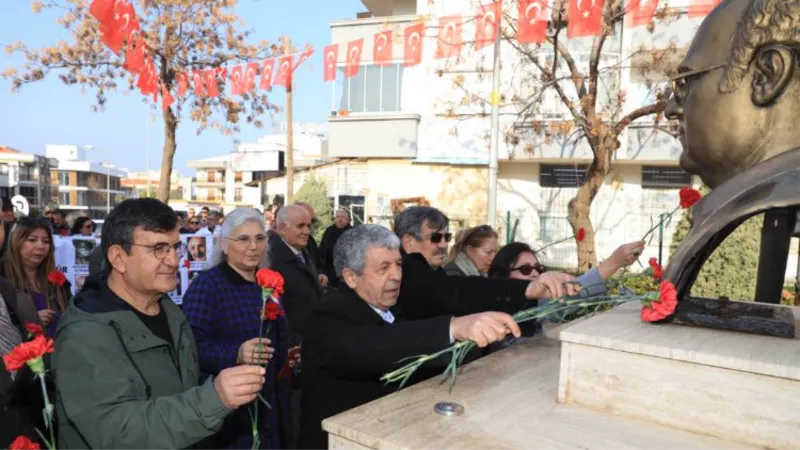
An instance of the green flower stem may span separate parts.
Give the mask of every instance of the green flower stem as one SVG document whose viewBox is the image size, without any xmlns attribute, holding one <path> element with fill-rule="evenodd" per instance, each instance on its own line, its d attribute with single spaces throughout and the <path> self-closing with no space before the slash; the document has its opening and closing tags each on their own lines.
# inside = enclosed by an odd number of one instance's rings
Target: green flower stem
<svg viewBox="0 0 800 450">
<path fill-rule="evenodd" d="M 382 376 L 381 380 L 388 384 L 400 381 L 399 389 L 405 386 L 409 379 L 421 366 L 446 354 L 450 354 L 451 359 L 442 376 L 450 378 L 450 391 L 454 386 L 459 368 L 469 351 L 477 345 L 472 341 L 461 341 L 430 355 L 422 355 L 404 359 L 412 361 L 398 369 Z M 587 307 L 613 303 L 640 301 L 644 300 L 647 296 L 615 296 L 603 295 L 586 298 L 574 298 L 554 300 L 547 304 L 540 307 L 535 307 L 520 311 L 512 316 L 517 323 L 521 323 L 551 316 L 570 309 L 576 306 Z"/>
<path fill-rule="evenodd" d="M 52 450 L 56 450 L 56 444 L 53 424 L 52 421 L 52 406 L 50 402 L 46 387 L 45 378 L 45 372 L 41 372 L 36 375 L 39 379 L 43 395 L 45 406 L 44 412 L 45 424 L 48 429 L 50 438 L 47 444 L 48 449 Z"/>
<path fill-rule="evenodd" d="M 645 233 L 641 240 L 646 242 L 647 237 L 657 229 L 664 223 L 667 218 L 671 218 L 677 211 L 681 209 L 679 205 L 677 208 L 676 208 L 668 214 L 661 215 L 660 221 Z"/>
<path fill-rule="evenodd" d="M 260 318 L 259 331 L 259 340 L 258 344 L 253 351 L 253 359 L 255 360 L 256 351 L 260 357 L 262 353 L 261 340 L 263 335 L 264 315 L 264 310 L 265 312 L 267 302 L 271 294 L 271 289 L 266 288 L 262 288 L 262 308 L 259 314 Z M 259 399 L 254 400 L 254 411 L 252 415 L 252 432 L 253 440 L 251 448 L 254 450 L 260 448 L 260 439 L 258 425 L 258 413 Z M 266 332 L 269 333 L 269 326 Z"/>
</svg>

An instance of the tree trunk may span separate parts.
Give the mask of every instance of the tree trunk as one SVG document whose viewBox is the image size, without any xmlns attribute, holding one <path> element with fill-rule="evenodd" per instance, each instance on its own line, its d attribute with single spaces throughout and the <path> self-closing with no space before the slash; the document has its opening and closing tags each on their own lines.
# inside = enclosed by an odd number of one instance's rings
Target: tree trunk
<svg viewBox="0 0 800 450">
<path fill-rule="evenodd" d="M 157 191 L 157 198 L 164 203 L 168 203 L 171 189 L 171 175 L 173 167 L 173 159 L 177 148 L 176 139 L 177 120 L 171 108 L 167 108 L 163 113 L 164 126 L 165 130 L 165 138 L 163 150 L 160 179 Z"/>
<path fill-rule="evenodd" d="M 576 237 L 582 227 L 586 235 L 583 240 L 577 243 L 578 269 L 583 273 L 597 266 L 597 260 L 594 231 L 590 216 L 592 203 L 610 170 L 613 152 L 618 148 L 617 136 L 607 135 L 602 137 L 590 138 L 589 142 L 592 147 L 594 158 L 592 163 L 588 169 L 585 181 L 580 187 L 576 196 L 568 203 L 568 220 Z"/>
</svg>

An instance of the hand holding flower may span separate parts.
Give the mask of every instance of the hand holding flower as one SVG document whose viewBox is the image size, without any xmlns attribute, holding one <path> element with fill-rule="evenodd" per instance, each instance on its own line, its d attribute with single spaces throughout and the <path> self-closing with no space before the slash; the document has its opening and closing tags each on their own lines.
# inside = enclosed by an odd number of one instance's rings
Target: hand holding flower
<svg viewBox="0 0 800 450">
<path fill-rule="evenodd" d="M 237 363 L 239 364 L 262 365 L 267 364 L 272 357 L 275 350 L 274 348 L 268 345 L 272 342 L 266 338 L 253 338 L 241 344 L 237 356 Z"/>
</svg>

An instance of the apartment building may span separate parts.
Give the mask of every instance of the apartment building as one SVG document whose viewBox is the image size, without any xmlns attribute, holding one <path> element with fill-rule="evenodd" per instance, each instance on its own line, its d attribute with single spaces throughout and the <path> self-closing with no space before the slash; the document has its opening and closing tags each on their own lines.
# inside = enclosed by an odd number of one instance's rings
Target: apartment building
<svg viewBox="0 0 800 450">
<path fill-rule="evenodd" d="M 86 212 L 92 218 L 101 219 L 126 197 L 121 187 L 121 179 L 128 175 L 125 171 L 115 168 L 110 164 L 100 164 L 87 160 L 85 149 L 75 145 L 54 145 L 48 144 L 46 147 L 47 157 L 59 160 L 57 169 L 52 170 L 50 175 L 51 183 L 52 202 L 56 204 L 67 213 L 74 211 Z"/>
<path fill-rule="evenodd" d="M 330 22 L 331 42 L 340 44 L 329 126 L 328 157 L 344 159 L 337 165 L 362 172 L 367 184 L 331 181 L 331 197 L 363 197 L 366 222 L 386 217 L 391 199 L 421 196 L 450 215 L 456 227 L 478 225 L 486 221 L 489 153 L 492 45 L 476 52 L 473 47 L 474 21 L 481 2 L 470 0 L 431 2 L 424 0 L 362 0 L 368 12 Z M 501 45 L 501 93 L 497 223 L 501 229 L 518 220 L 515 238 L 539 247 L 572 234 L 566 219 L 568 202 L 577 192 L 593 155 L 578 131 L 561 136 L 544 131 L 572 120 L 568 110 L 553 89 L 544 92 L 536 103 L 536 111 L 523 119 L 512 99 L 532 96 L 528 80 L 538 76 L 515 47 L 504 40 Z M 660 215 L 676 205 L 678 188 L 695 181 L 677 166 L 681 145 L 669 134 L 656 129 L 652 121 L 636 121 L 620 137 L 621 145 L 614 155 L 614 168 L 592 204 L 592 219 L 596 230 L 599 258 L 609 255 L 616 245 L 642 235 Z M 677 48 L 670 61 L 678 62 L 701 20 L 686 17 L 687 0 L 661 1 L 676 9 L 679 17 L 657 26 L 654 34 L 645 27 L 618 26 L 606 40 L 600 65 L 603 70 L 598 97 L 603 110 L 620 105 L 608 118 L 612 120 L 654 100 L 656 88 L 666 86 L 666 73 L 641 69 L 641 64 L 625 64 L 640 47 L 658 49 Z M 439 17 L 462 15 L 464 42 L 460 60 L 436 59 Z M 404 29 L 421 21 L 425 23 L 421 64 L 407 68 L 403 62 Z M 393 64 L 377 66 L 372 59 L 375 34 L 392 30 Z M 563 32 L 559 37 L 584 71 L 587 67 L 593 38 L 567 40 Z M 569 242 L 551 248 L 547 257 L 550 264 L 566 266 L 576 263 L 575 245 Z M 348 42 L 364 38 L 358 74 L 345 79 Z M 538 51 L 544 60 L 553 55 L 553 46 L 544 43 Z M 504 2 L 505 14 L 516 18 L 516 2 Z M 271 190 L 280 190 L 281 179 L 270 183 Z M 667 246 L 675 222 L 665 232 Z M 565 89 L 577 103 L 578 94 Z"/>
<path fill-rule="evenodd" d="M 31 210 L 41 212 L 44 207 L 50 203 L 51 195 L 51 169 L 57 168 L 58 164 L 57 160 L 40 155 L 28 153 L 6 146 L 0 146 L 0 196 L 10 198 L 16 196 L 25 196 Z"/>
<path fill-rule="evenodd" d="M 148 196 L 148 190 L 151 197 L 155 197 L 160 181 L 160 171 L 142 171 L 140 172 L 129 172 L 127 176 L 121 180 L 121 188 L 126 198 L 140 198 Z M 192 193 L 192 178 L 183 176 L 179 171 L 173 171 L 171 175 L 170 186 L 170 204 L 190 201 Z"/>
</svg>

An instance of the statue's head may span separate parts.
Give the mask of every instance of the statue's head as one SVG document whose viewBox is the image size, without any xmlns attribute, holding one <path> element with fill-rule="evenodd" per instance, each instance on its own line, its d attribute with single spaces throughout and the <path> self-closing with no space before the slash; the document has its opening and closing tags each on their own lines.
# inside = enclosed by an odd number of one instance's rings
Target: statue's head
<svg viewBox="0 0 800 450">
<path fill-rule="evenodd" d="M 680 134 L 683 149 L 679 164 L 686 171 L 700 176 L 704 183 L 713 188 L 735 175 L 768 158 L 800 146 L 800 127 L 795 126 L 800 118 L 800 0 L 725 0 L 707 17 L 699 28 L 685 58 L 672 79 L 672 95 L 667 106 L 667 118 L 680 120 Z"/>
</svg>

